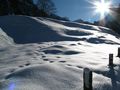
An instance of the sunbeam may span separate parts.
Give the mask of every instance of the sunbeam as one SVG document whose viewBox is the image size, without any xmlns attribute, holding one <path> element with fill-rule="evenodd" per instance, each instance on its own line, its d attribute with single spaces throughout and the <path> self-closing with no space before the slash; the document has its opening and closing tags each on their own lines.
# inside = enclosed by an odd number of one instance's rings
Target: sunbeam
<svg viewBox="0 0 120 90">
<path fill-rule="evenodd" d="M 100 19 L 104 19 L 105 15 L 109 13 L 110 13 L 110 9 L 111 3 L 110 1 L 102 0 L 98 1 L 97 1 L 93 3 L 95 10 L 96 13 L 100 13 Z"/>
</svg>

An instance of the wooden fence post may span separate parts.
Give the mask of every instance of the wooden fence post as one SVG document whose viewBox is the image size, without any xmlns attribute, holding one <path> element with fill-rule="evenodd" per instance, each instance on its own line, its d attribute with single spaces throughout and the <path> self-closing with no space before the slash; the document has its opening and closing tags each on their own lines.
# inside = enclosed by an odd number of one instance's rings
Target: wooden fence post
<svg viewBox="0 0 120 90">
<path fill-rule="evenodd" d="M 82 90 L 92 90 L 93 89 L 92 86 L 92 71 L 91 71 L 87 68 L 85 68 L 84 71 L 83 75 L 84 83 L 84 89 Z"/>
<path fill-rule="evenodd" d="M 117 57 L 119 57 L 120 59 L 120 46 L 118 49 L 118 53 Z"/>
<path fill-rule="evenodd" d="M 109 66 L 113 66 L 113 54 L 109 54 Z"/>
</svg>

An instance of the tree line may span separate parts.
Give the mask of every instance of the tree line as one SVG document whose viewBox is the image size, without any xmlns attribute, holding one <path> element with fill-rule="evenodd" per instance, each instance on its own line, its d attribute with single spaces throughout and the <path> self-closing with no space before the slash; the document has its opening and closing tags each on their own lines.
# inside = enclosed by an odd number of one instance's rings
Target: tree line
<svg viewBox="0 0 120 90">
<path fill-rule="evenodd" d="M 113 30 L 119 34 L 120 34 L 120 3 L 118 7 L 111 7 L 110 10 L 111 8 L 111 13 L 106 16 L 104 20 L 106 22 L 102 25 L 109 28 Z M 94 24 L 97 25 L 101 25 L 100 22 L 101 24 L 102 20 L 98 21 L 95 21 Z"/>
<path fill-rule="evenodd" d="M 110 19 L 106 17 L 107 21 L 106 23 L 106 27 L 113 29 L 115 31 L 120 34 L 120 6 L 119 4 L 118 8 L 113 8 L 112 11 L 112 16 L 111 17 L 109 16 L 111 20 L 108 20 Z"/>
<path fill-rule="evenodd" d="M 33 0 L 0 0 L 0 16 L 9 15 L 23 15 L 34 16 L 43 17 L 47 17 L 63 20 L 68 20 L 67 18 L 58 16 L 57 14 L 56 16 L 56 12 L 57 10 L 53 2 L 51 1 L 53 0 L 38 0 L 37 3 L 38 4 L 34 4 Z"/>
</svg>

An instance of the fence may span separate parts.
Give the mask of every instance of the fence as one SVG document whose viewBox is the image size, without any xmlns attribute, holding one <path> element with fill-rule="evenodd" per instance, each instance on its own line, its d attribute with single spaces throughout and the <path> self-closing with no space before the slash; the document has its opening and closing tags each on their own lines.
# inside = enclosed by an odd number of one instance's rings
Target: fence
<svg viewBox="0 0 120 90">
<path fill-rule="evenodd" d="M 83 85 L 84 83 L 83 87 L 84 89 L 82 90 L 93 90 L 92 84 L 93 80 L 93 75 L 91 70 L 87 68 L 85 68 L 83 74 Z M 113 53 L 109 54 L 109 61 L 108 65 L 111 67 L 113 67 L 114 63 L 113 62 L 113 54 L 111 54 Z M 118 53 L 117 57 L 119 57 L 120 59 L 120 48 L 118 48 Z"/>
</svg>

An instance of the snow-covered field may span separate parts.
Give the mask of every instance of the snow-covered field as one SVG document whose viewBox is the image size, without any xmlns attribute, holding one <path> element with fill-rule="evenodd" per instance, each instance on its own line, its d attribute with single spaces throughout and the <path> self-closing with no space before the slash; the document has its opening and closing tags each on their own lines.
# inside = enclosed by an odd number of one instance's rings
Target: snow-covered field
<svg viewBox="0 0 120 90">
<path fill-rule="evenodd" d="M 93 90 L 120 90 L 120 59 L 116 57 L 117 55 L 117 50 L 120 45 L 119 35 L 107 28 L 90 25 L 80 23 L 60 21 L 46 18 L 40 18 L 24 16 L 4 16 L 0 18 L 0 90 L 83 90 L 83 68 L 90 68 L 93 72 Z M 114 54 L 114 67 L 108 67 L 109 56 L 110 52 Z"/>
</svg>

